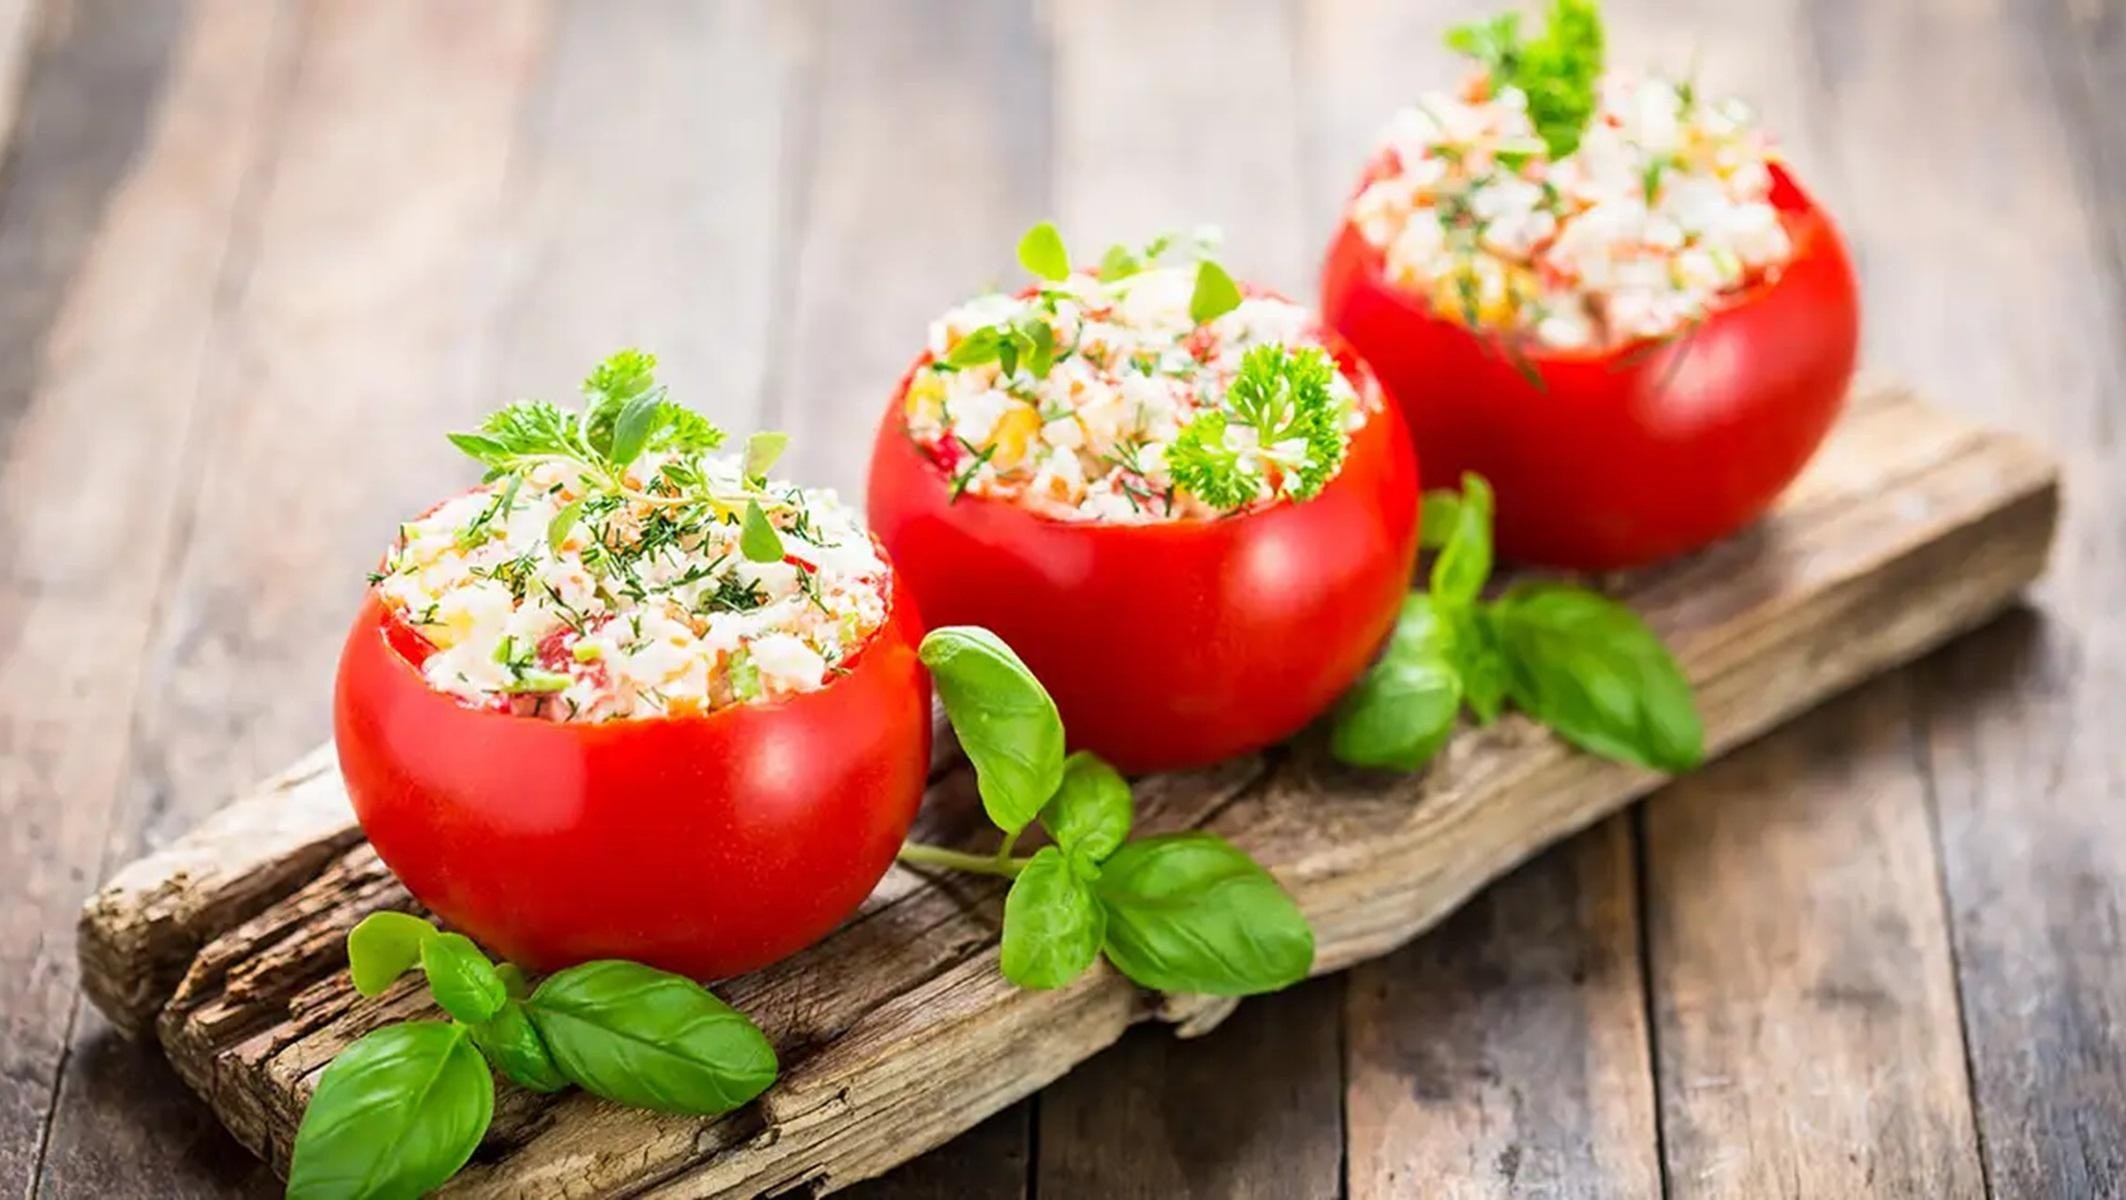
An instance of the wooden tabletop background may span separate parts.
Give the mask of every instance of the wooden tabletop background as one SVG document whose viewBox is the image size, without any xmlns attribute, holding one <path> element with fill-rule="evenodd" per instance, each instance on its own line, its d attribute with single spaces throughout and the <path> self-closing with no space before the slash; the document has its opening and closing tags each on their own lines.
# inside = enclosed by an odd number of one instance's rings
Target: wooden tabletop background
<svg viewBox="0 0 2126 1200">
<path fill-rule="evenodd" d="M 1015 234 L 1049 215 L 1083 248 L 1207 221 L 1224 226 L 1236 266 L 1306 296 L 1340 201 L 1372 135 L 1396 103 L 1447 78 L 1439 31 L 1490 0 L 876 0 L 697 3 L 386 0 L 0 0 L 0 279 L 0 1189 L 9 1197 L 266 1197 L 277 1189 L 147 1050 L 116 1040 L 75 990 L 71 925 L 97 880 L 323 736 L 337 640 L 394 521 L 471 476 L 439 435 L 507 397 L 565 393 L 600 354 L 627 343 L 656 349 L 681 393 L 730 425 L 790 430 L 794 474 L 857 490 L 872 419 L 935 310 L 1012 273 Z M 1252 1005 L 1200 1042 L 1145 1029 L 1039 1096 L 867 1190 L 879 1196 L 2120 1196 L 2126 1180 L 2126 164 L 2126 13 L 2115 0 L 1609 0 L 1613 62 L 1698 68 L 1705 88 L 1750 97 L 1854 241 L 1865 282 L 1867 359 L 1952 407 L 2039 438 L 2066 460 L 2069 510 L 2052 574 L 2027 609 L 1810 717 L 1527 864 L 1433 934 L 1387 959 Z"/>
</svg>

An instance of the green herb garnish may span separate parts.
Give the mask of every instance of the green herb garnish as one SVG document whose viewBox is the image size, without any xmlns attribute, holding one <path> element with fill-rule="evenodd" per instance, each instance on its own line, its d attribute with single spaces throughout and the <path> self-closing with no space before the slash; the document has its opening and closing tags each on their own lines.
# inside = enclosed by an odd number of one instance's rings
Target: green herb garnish
<svg viewBox="0 0 2126 1200">
<path fill-rule="evenodd" d="M 1140 985 L 1166 991 L 1238 996 L 1277 990 L 1303 979 L 1313 966 L 1314 933 L 1288 892 L 1243 850 L 1200 831 L 1131 839 L 1133 801 L 1128 783 L 1108 764 L 1084 751 L 1063 759 L 1064 731 L 1051 699 L 1023 663 L 992 632 L 949 626 L 927 636 L 919 652 L 937 680 L 940 701 L 973 765 L 985 808 L 1005 837 L 995 855 L 981 855 L 911 843 L 902 848 L 900 859 L 916 866 L 965 870 L 1012 879 L 1005 905 L 999 969 L 1011 981 L 1032 988 L 1063 987 L 1104 954 L 1117 970 Z M 1028 857 L 1011 854 L 1019 834 L 1036 819 L 1054 842 Z"/>
<path fill-rule="evenodd" d="M 1280 443 L 1303 441 L 1304 454 L 1297 462 L 1283 463 L 1287 476 L 1282 489 L 1297 500 L 1317 495 L 1344 461 L 1347 406 L 1332 390 L 1338 367 L 1324 351 L 1309 346 L 1295 350 L 1267 343 L 1249 349 L 1219 406 L 1197 416 L 1181 431 L 1165 457 L 1173 481 L 1216 509 L 1231 509 L 1259 497 L 1265 482 L 1229 444 L 1228 435 L 1234 426 L 1251 428 L 1258 447 L 1273 454 Z"/>
<path fill-rule="evenodd" d="M 573 1084 L 613 1102 L 683 1114 L 717 1115 L 747 1103 L 774 1081 L 779 1067 L 773 1047 L 753 1023 L 692 981 L 638 964 L 603 960 L 562 970 L 531 989 L 521 969 L 489 960 L 470 940 L 407 914 L 381 911 L 364 919 L 348 936 L 349 970 L 363 996 L 376 996 L 409 970 L 421 969 L 433 999 L 453 1019 L 402 1022 L 374 1030 L 341 1052 L 321 1075 L 296 1135 L 286 1195 L 299 1200 L 369 1200 L 425 1194 L 443 1185 L 467 1162 L 489 1128 L 495 1104 L 494 1070 L 519 1086 L 548 1093 Z"/>
<path fill-rule="evenodd" d="M 1439 550 L 1432 567 L 1429 592 L 1410 596 L 1382 658 L 1339 703 L 1331 728 L 1331 751 L 1339 760 L 1357 766 L 1416 771 L 1445 745 L 1463 705 L 1481 722 L 1493 720 L 1507 701 L 1578 747 L 1609 758 L 1671 773 L 1691 769 L 1704 757 L 1704 732 L 1688 682 L 1663 644 L 1629 608 L 1590 590 L 1561 583 L 1519 583 L 1494 602 L 1481 599 L 1492 570 L 1492 492 L 1481 476 L 1465 475 L 1462 494 L 1428 493 L 1424 501 L 1422 542 Z"/>
<path fill-rule="evenodd" d="M 1243 295 L 1232 277 L 1214 260 L 1206 258 L 1199 262 L 1190 304 L 1190 318 L 1197 324 L 1207 323 L 1238 308 L 1243 300 Z"/>
<path fill-rule="evenodd" d="M 1574 152 L 1598 104 L 1597 89 L 1604 63 L 1604 33 L 1598 0 L 1552 0 L 1542 35 L 1526 38 L 1521 31 L 1521 14 L 1513 11 L 1451 29 L 1446 38 L 1448 47 L 1485 65 L 1494 87 L 1515 87 L 1526 95 L 1529 117 L 1555 161 Z"/>
</svg>

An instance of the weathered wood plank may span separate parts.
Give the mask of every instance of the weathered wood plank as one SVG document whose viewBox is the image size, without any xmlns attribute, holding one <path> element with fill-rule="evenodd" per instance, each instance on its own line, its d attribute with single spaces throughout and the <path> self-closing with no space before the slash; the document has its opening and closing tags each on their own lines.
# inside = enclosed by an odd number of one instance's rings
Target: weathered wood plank
<svg viewBox="0 0 2126 1200">
<path fill-rule="evenodd" d="M 1034 1101 L 1028 1100 L 1007 1108 L 939 1148 L 893 1169 L 879 1178 L 858 1183 L 845 1194 L 852 1200 L 1022 1200 L 1029 1195 L 1030 1155 Z"/>
<path fill-rule="evenodd" d="M 195 400 L 213 318 L 212 297 L 244 220 L 246 182 L 266 135 L 262 103 L 280 60 L 269 28 L 181 5 L 79 4 L 44 37 L 0 179 L 0 471 L 0 737 L 0 874 L 8 882 L 0 933 L 0 1188 L 27 1193 L 50 1146 L 47 1123 L 79 1009 L 75 967 L 65 951 L 74 899 L 109 865 L 106 832 L 121 802 L 130 734 L 124 721 L 144 680 L 140 660 L 178 529 L 171 510 L 198 469 Z"/>
<path fill-rule="evenodd" d="M 861 498 L 872 434 L 893 386 L 921 346 L 929 321 L 983 282 L 1014 278 L 1013 247 L 1021 231 L 1046 214 L 1049 196 L 1048 67 L 1042 34 L 1029 2 L 966 5 L 937 0 L 881 5 L 865 0 L 811 0 L 824 30 L 812 112 L 797 136 L 808 166 L 793 195 L 801 221 L 777 345 L 769 417 L 794 436 L 784 464 L 791 475 Z"/>
<path fill-rule="evenodd" d="M 1922 770 L 1914 758 L 1910 684 L 1891 682 L 1827 715 L 1774 735 L 1705 776 L 1682 780 L 1651 799 L 1643 814 L 1648 984 L 1655 1020 L 1664 1175 L 1671 1195 L 1974 1195 L 1980 1186 L 1958 1020 Z M 1856 168 L 1837 143 L 1837 112 L 1817 83 L 1840 49 L 1814 34 L 1819 12 L 1803 2 L 1747 6 L 1632 4 L 1614 6 L 1616 38 L 1637 58 L 1695 72 L 1703 87 L 1749 100 L 1809 187 L 1840 214 Z M 1910 303 L 1875 289 L 1869 276 L 1862 291 L 1871 312 Z M 1891 979 L 1896 987 L 1877 997 L 1870 983 Z"/>
<path fill-rule="evenodd" d="M 1332 976 L 1238 1008 L 1232 1017 L 1200 1038 L 1179 1039 L 1166 1029 L 1141 1028 L 1040 1094 L 1036 1195 L 1132 1198 L 1202 1197 L 1206 1200 L 1333 1200 L 1340 1195 L 1344 1134 L 1341 1099 L 1340 1013 L 1344 981 Z"/>
<path fill-rule="evenodd" d="M 1222 256 L 1244 276 L 1305 298 L 1314 246 L 1298 205 L 1299 101 L 1290 32 L 1297 8 L 1286 0 L 1186 0 L 1149 6 L 1118 0 L 1087 0 L 1054 7 L 1057 216 L 1082 259 L 1111 242 L 1139 242 L 1160 232 L 1218 225 L 1226 236 Z M 1178 1042 L 1163 1031 L 1145 1031 L 1085 1065 L 1039 1097 L 1035 1193 L 1068 1196 L 1334 1196 L 1342 1151 L 1338 990 L 1317 987 L 1263 1006 L 1202 1041 Z"/>
<path fill-rule="evenodd" d="M 1859 1195 L 1953 1198 L 1983 1196 L 1946 930 L 1921 774 L 1913 768 L 1911 730 L 1912 678 L 1887 679 L 1658 794 L 1644 810 L 1649 971 L 1669 1195 L 1679 1197 Z"/>
<path fill-rule="evenodd" d="M 383 528 L 472 474 L 430 440 L 392 445 L 392 471 L 351 469 L 348 448 L 399 442 L 394 430 L 468 421 L 486 406 L 476 355 L 495 306 L 488 234 L 508 207 L 506 183 L 519 108 L 538 80 L 547 10 L 534 5 L 475 22 L 465 7 L 395 2 L 226 7 L 212 16 L 283 40 L 291 66 L 259 111 L 273 122 L 275 157 L 257 171 L 255 224 L 219 289 L 210 358 L 200 376 L 194 478 L 173 498 L 178 537 L 142 658 L 144 685 L 130 722 L 137 735 L 123 799 L 108 829 L 112 855 L 129 857 L 198 821 L 212 799 L 327 732 L 327 696 L 336 647 Z M 53 1120 L 47 1190 L 98 1195 L 116 1178 L 167 1172 L 168 1150 L 115 1159 L 146 1078 L 168 1078 L 128 1056 L 77 1054 Z M 324 861 L 319 846 L 291 850 L 290 865 L 314 874 Z M 93 1018 L 76 1032 L 84 1048 L 110 1036 Z M 349 246 L 359 246 L 359 271 L 348 271 Z M 315 826 L 293 812 L 295 837 Z"/>
<path fill-rule="evenodd" d="M 1659 1193 L 1659 1164 L 1641 973 L 1634 848 L 1629 821 L 1620 816 L 1504 877 L 1435 932 L 1393 955 L 1353 970 L 1346 1014 L 1347 1187 L 1351 1198 L 1498 1196 L 1640 1197 Z M 1415 6 L 1393 0 L 1333 0 L 1304 6 L 1299 39 L 1307 96 L 1307 209 L 1318 238 L 1334 227 L 1358 170 L 1392 113 L 1426 89 L 1449 86 L 1461 67 L 1444 44 L 1443 29 L 1495 10 L 1486 0 L 1452 0 Z M 1611 1 L 1604 13 L 1629 24 L 1631 3 Z M 1614 40 L 1618 59 L 1637 56 L 1621 33 Z"/>
<path fill-rule="evenodd" d="M 1460 1198 L 1542 1196 L 1624 1200 L 1660 1194 L 1660 1177 L 1639 940 L 1636 861 L 1630 818 L 1618 815 L 1508 875 L 1426 937 L 1386 958 L 1353 969 L 1347 1013 L 1348 1195 L 1355 1200 L 1421 1195 Z"/>
<path fill-rule="evenodd" d="M 1057 993 L 1018 992 L 994 972 L 994 888 L 913 886 L 898 873 L 865 915 L 801 958 L 728 987 L 733 1000 L 758 1016 L 785 1051 L 786 1077 L 757 1107 L 711 1123 L 626 1112 L 579 1097 L 516 1105 L 500 1124 L 493 1152 L 452 1190 L 459 1195 L 551 1196 L 630 1186 L 660 1196 L 712 1195 L 798 1185 L 826 1188 L 874 1173 L 1020 1099 L 1152 1014 L 1154 1007 L 1106 970 Z M 1624 584 L 1625 592 L 1671 640 L 1699 686 L 1714 747 L 1724 748 L 1982 618 L 2041 569 L 2054 505 L 2050 466 L 2024 445 L 1956 426 L 1894 391 L 1868 400 L 1810 480 L 1758 536 Z M 1399 780 L 1334 770 L 1305 742 L 1257 782 L 1258 763 L 1141 782 L 1140 800 L 1156 825 L 1207 823 L 1251 848 L 1292 884 L 1320 931 L 1322 972 L 1399 945 L 1513 862 L 1644 792 L 1653 778 L 1567 752 L 1522 719 L 1462 739 L 1427 776 Z M 337 878 L 209 944 L 161 1026 L 174 1062 L 245 1138 L 282 1153 L 309 1078 L 350 1036 L 410 1010 L 410 999 L 355 1007 L 336 967 L 338 935 L 369 905 L 405 901 L 363 848 L 349 855 Z M 941 781 L 933 806 L 968 806 L 963 774 Z"/>
<path fill-rule="evenodd" d="M 21 95 L 40 31 L 39 22 L 44 6 L 39 0 L 0 0 L 0 156 L 4 156 L 18 111 Z"/>
<path fill-rule="evenodd" d="M 1979 0 L 1947 5 L 1905 0 L 1868 6 L 1815 6 L 1811 41 L 1822 48 L 1826 102 L 1854 184 L 1846 218 L 1867 253 L 1871 352 L 1963 411 L 2031 430 L 2062 449 L 2069 478 L 2057 571 L 2039 592 L 2039 616 L 2006 624 L 1927 663 L 1920 687 L 1921 749 L 1930 772 L 1980 1143 L 1993 1196 L 2107 1196 L 2126 1189 L 2126 812 L 2126 780 L 2113 731 L 2126 724 L 2126 650 L 2117 609 L 2126 578 L 2120 415 L 2126 368 L 2118 336 L 2126 322 L 2126 168 L 2117 132 L 2117 88 L 2126 81 L 2126 36 L 2116 4 Z M 1951 63 L 1958 85 L 1928 93 L 1923 136 L 1914 136 L 1911 80 Z"/>
<path fill-rule="evenodd" d="M 1242 4 L 1194 0 L 1150 5 L 1102 0 L 1052 5 L 1057 48 L 1055 146 L 1058 218 L 1084 258 L 1095 256 L 1110 242 L 1138 243 L 1160 232 L 1218 225 L 1226 236 L 1222 256 L 1237 274 L 1305 298 L 1311 287 L 1317 236 L 1302 221 L 1297 166 L 1300 150 L 1293 56 L 1289 36 L 1295 8 L 1288 0 L 1246 0 Z"/>
</svg>

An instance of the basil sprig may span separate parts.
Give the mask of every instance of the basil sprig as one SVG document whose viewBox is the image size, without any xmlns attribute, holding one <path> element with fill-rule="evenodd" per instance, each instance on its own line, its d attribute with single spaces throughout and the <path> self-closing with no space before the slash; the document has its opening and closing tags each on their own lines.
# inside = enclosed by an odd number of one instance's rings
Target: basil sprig
<svg viewBox="0 0 2126 1200">
<path fill-rule="evenodd" d="M 1016 834 L 1030 823 L 1060 786 L 1063 771 L 1064 743 L 1062 724 L 1052 699 L 1014 652 L 990 630 L 972 626 L 952 626 L 933 630 L 920 644 L 919 655 L 931 675 L 961 746 L 976 770 L 978 790 L 990 820 L 1008 834 Z"/>
<path fill-rule="evenodd" d="M 1187 833 L 1130 840 L 1134 817 L 1130 786 L 1111 765 L 1083 750 L 1063 759 L 1064 729 L 1046 690 L 1004 643 L 986 630 L 951 626 L 928 635 L 920 652 L 933 671 L 946 712 L 973 764 L 986 811 L 1005 836 L 1004 847 L 990 857 L 913 844 L 903 847 L 903 861 L 990 873 L 1012 879 L 1004 909 L 1000 969 L 1010 981 L 1028 988 L 1059 988 L 1078 978 L 1103 953 L 1127 978 L 1155 990 L 1242 996 L 1277 990 L 1303 979 L 1313 966 L 1314 934 L 1294 900 L 1270 874 L 1238 848 L 1207 833 Z M 1034 819 L 1053 841 L 1028 857 L 1010 855 L 1019 833 Z"/>
<path fill-rule="evenodd" d="M 360 1197 L 417 1197 L 436 1189 L 458 1171 L 475 1151 L 492 1117 L 496 1091 L 487 1066 L 462 1025 L 438 1021 L 410 1021 L 375 1030 L 340 1053 L 323 1073 L 297 1135 L 286 1194 L 290 1200 L 337 1200 Z"/>
<path fill-rule="evenodd" d="M 1383 656 L 1339 703 L 1330 730 L 1330 753 L 1352 766 L 1414 771 L 1424 766 L 1448 740 L 1464 705 L 1481 724 L 1493 721 L 1507 700 L 1582 750 L 1666 772 L 1686 771 L 1704 760 L 1704 734 L 1689 684 L 1666 647 L 1628 607 L 1587 589 L 1557 582 L 1519 583 L 1494 602 L 1480 598 L 1492 570 L 1493 492 L 1479 475 L 1464 475 L 1462 494 L 1428 493 L 1424 500 L 1421 542 L 1436 551 L 1428 592 L 1409 596 Z"/>
<path fill-rule="evenodd" d="M 302 1200 L 378 1200 L 422 1195 L 444 1184 L 474 1154 L 491 1120 L 496 1097 L 491 1068 L 521 1087 L 548 1093 L 573 1084 L 615 1102 L 670 1112 L 712 1115 L 746 1104 L 774 1081 L 778 1067 L 773 1048 L 752 1022 L 688 979 L 629 962 L 599 961 L 562 970 L 530 989 L 521 969 L 492 962 L 470 940 L 403 913 L 381 912 L 359 923 L 348 938 L 350 971 L 361 994 L 373 997 L 418 965 L 435 1000 L 453 1019 L 406 1022 L 377 1029 L 343 1050 L 322 1075 L 296 1135 L 287 1195 Z"/>
<path fill-rule="evenodd" d="M 741 1106 L 774 1082 L 779 1064 L 767 1037 L 743 1015 L 688 979 L 631 962 L 608 960 L 575 966 L 545 979 L 524 1005 L 562 1074 L 590 1093 L 630 1106 L 677 1113 L 720 1113 Z"/>
<path fill-rule="evenodd" d="M 1160 991 L 1240 995 L 1288 985 L 1305 977 L 1314 959 L 1314 935 L 1286 891 L 1257 863 L 1222 838 L 1199 832 L 1151 838 L 1126 844 L 1104 863 L 1095 888 L 1108 919 L 1104 948 L 1110 961 L 1129 978 Z"/>
</svg>

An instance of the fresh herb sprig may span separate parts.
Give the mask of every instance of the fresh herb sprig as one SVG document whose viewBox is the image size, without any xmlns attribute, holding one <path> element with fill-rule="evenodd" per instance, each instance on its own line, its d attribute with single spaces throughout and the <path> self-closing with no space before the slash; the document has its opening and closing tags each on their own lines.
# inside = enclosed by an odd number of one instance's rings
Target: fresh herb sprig
<svg viewBox="0 0 2126 1200">
<path fill-rule="evenodd" d="M 791 509 L 791 499 L 768 488 L 765 474 L 787 443 L 786 434 L 759 432 L 748 439 L 741 476 L 735 485 L 709 476 L 701 456 L 723 445 L 727 434 L 707 418 L 672 399 L 655 377 L 656 358 L 633 348 L 610 356 L 583 383 L 584 405 L 574 413 L 545 400 L 521 400 L 492 412 L 475 431 L 449 433 L 450 442 L 487 468 L 488 481 L 508 478 L 512 490 L 539 466 L 558 466 L 572 471 L 584 495 L 560 509 L 548 529 L 549 541 L 558 547 L 586 515 L 626 503 L 642 504 L 678 517 L 675 527 L 702 521 L 745 521 L 745 556 L 761 563 L 783 559 L 780 535 L 765 515 Z M 646 454 L 669 455 L 648 480 L 639 480 L 630 469 Z"/>
<path fill-rule="evenodd" d="M 775 1080 L 779 1066 L 771 1043 L 751 1021 L 690 980 L 635 963 L 607 959 L 564 969 L 532 987 L 516 966 L 494 963 L 469 940 L 409 914 L 386 911 L 366 917 L 348 936 L 349 969 L 359 994 L 374 998 L 410 969 L 424 972 L 430 994 L 449 1019 L 409 1021 L 376 1029 L 339 1053 L 320 1078 L 296 1135 L 287 1189 L 290 1200 L 376 1200 L 425 1194 L 446 1182 L 469 1160 L 488 1128 L 495 1105 L 494 1073 L 533 1091 L 552 1092 L 573 1085 L 622 1105 L 708 1116 L 741 1107 Z"/>
<path fill-rule="evenodd" d="M 954 372 L 994 362 L 1007 380 L 1022 370 L 1033 379 L 1043 379 L 1070 348 L 1057 346 L 1052 319 L 1058 301 L 1071 295 L 1068 289 L 1048 286 L 1067 283 L 1073 274 L 1069 252 L 1055 224 L 1045 220 L 1028 229 L 1015 248 L 1020 265 L 1040 282 L 1034 302 L 1042 310 L 968 332 L 948 353 L 929 365 L 933 371 Z M 1119 243 L 1108 248 L 1094 274 L 1103 283 L 1114 284 L 1166 262 L 1183 252 L 1193 255 L 1198 266 L 1190 301 L 1191 319 L 1198 324 L 1210 322 L 1238 307 L 1245 297 L 1235 280 L 1214 258 L 1215 236 L 1201 231 L 1195 236 L 1161 235 L 1137 250 Z"/>
<path fill-rule="evenodd" d="M 1448 47 L 1485 65 L 1494 87 L 1513 86 L 1526 95 L 1528 115 L 1554 161 L 1574 152 L 1597 106 L 1597 90 L 1604 63 L 1604 32 L 1598 0 L 1552 0 L 1542 34 L 1531 37 L 1522 34 L 1519 12 L 1508 11 L 1485 20 L 1454 27 L 1447 35 Z"/>
<path fill-rule="evenodd" d="M 1492 490 L 1480 476 L 1468 474 L 1461 493 L 1434 492 L 1424 498 L 1421 539 L 1436 553 L 1428 591 L 1408 597 L 1383 657 L 1340 702 L 1331 725 L 1330 752 L 1351 766 L 1419 770 L 1448 741 L 1464 705 L 1481 724 L 1493 720 L 1508 702 L 1590 753 L 1666 772 L 1689 770 L 1704 760 L 1704 731 L 1689 684 L 1663 644 L 1628 607 L 1590 590 L 1558 582 L 1520 582 L 1489 603 L 1480 596 L 1492 572 Z"/>
<path fill-rule="evenodd" d="M 1249 349 L 1219 406 L 1200 414 L 1184 427 L 1166 453 L 1166 463 L 1173 481 L 1213 507 L 1231 510 L 1261 496 L 1265 482 L 1259 470 L 1228 442 L 1233 426 L 1249 428 L 1261 453 L 1275 457 L 1281 444 L 1297 441 L 1304 445 L 1299 458 L 1278 463 L 1288 476 L 1283 487 L 1293 498 L 1304 500 L 1315 496 L 1340 467 L 1346 451 L 1344 426 L 1349 408 L 1333 391 L 1337 368 L 1327 354 L 1317 348 L 1263 344 Z"/>
<path fill-rule="evenodd" d="M 1278 990 L 1306 977 L 1314 958 L 1313 931 L 1289 894 L 1243 851 L 1212 834 L 1197 832 L 1130 838 L 1134 817 L 1130 786 L 1109 764 L 1086 752 L 1064 755 L 1064 731 L 1053 702 L 1025 664 L 993 633 L 973 627 L 945 627 L 928 634 L 919 651 L 974 771 L 985 810 L 1004 837 L 995 854 L 975 854 L 912 843 L 902 848 L 901 860 L 919 867 L 967 870 L 1011 879 L 1004 909 L 1000 967 L 1007 979 L 1030 988 L 1064 987 L 1103 954 L 1127 979 L 1160 991 L 1240 996 Z M 1036 821 L 1053 842 L 1024 857 L 1013 853 L 1021 834 Z"/>
</svg>

